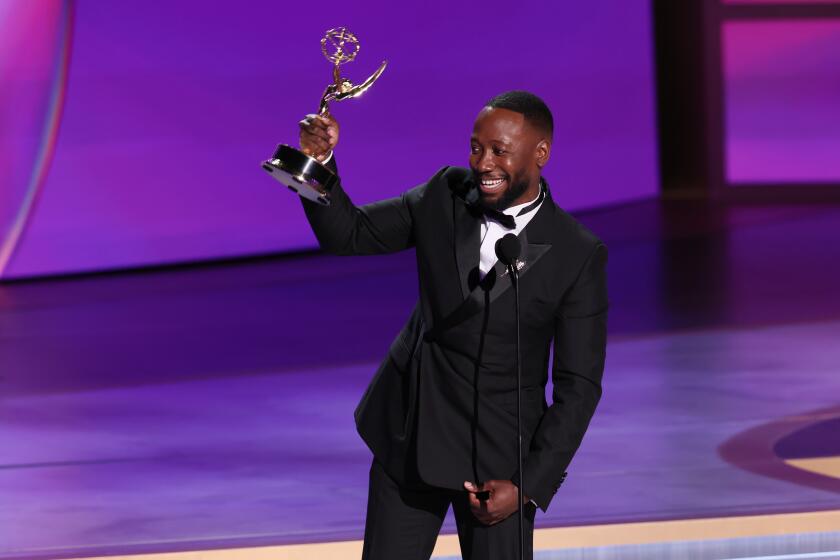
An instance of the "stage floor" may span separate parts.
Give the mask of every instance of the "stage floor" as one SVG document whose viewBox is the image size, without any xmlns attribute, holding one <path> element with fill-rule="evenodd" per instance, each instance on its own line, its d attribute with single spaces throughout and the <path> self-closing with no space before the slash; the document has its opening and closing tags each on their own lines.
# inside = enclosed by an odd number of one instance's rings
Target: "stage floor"
<svg viewBox="0 0 840 560">
<path fill-rule="evenodd" d="M 0 285 L 0 558 L 72 557 L 361 539 L 370 455 L 354 431 L 352 415 L 356 402 L 416 298 L 413 254 L 365 258 L 303 256 L 212 266 Z M 557 527 L 817 511 L 840 509 L 840 209 L 836 206 L 710 206 L 696 202 L 664 203 L 648 201 L 580 216 L 610 245 L 610 337 L 603 399 L 564 485 L 538 527 Z"/>
</svg>

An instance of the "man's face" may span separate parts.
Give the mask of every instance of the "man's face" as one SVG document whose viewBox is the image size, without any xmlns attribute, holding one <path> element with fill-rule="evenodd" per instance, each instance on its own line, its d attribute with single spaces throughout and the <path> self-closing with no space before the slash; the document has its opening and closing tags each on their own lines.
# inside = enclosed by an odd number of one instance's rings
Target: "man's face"
<svg viewBox="0 0 840 560">
<path fill-rule="evenodd" d="M 481 198 L 484 205 L 501 210 L 528 201 L 538 195 L 540 171 L 548 157 L 548 141 L 525 120 L 524 115 L 507 109 L 485 107 L 479 114 L 475 122 L 471 139 L 470 166 L 478 182 Z"/>
</svg>

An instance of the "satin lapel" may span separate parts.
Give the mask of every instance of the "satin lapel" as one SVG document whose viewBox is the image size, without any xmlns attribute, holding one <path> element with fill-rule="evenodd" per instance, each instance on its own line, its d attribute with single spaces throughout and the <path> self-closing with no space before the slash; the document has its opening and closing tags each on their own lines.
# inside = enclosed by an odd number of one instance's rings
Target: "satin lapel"
<svg viewBox="0 0 840 560">
<path fill-rule="evenodd" d="M 455 254 L 460 280 L 463 298 L 468 298 L 471 292 L 469 282 L 470 272 L 478 266 L 479 262 L 480 238 L 480 218 L 468 210 L 464 201 L 456 196 L 453 203 L 455 236 Z"/>
<path fill-rule="evenodd" d="M 527 234 L 528 226 L 518 235 L 522 248 L 522 252 L 518 260 L 518 275 L 520 280 L 525 277 L 533 266 L 552 246 L 548 244 L 529 243 Z M 497 262 L 494 268 L 497 277 L 494 285 L 490 292 L 490 303 L 492 303 L 512 286 L 507 267 L 500 262 Z"/>
</svg>

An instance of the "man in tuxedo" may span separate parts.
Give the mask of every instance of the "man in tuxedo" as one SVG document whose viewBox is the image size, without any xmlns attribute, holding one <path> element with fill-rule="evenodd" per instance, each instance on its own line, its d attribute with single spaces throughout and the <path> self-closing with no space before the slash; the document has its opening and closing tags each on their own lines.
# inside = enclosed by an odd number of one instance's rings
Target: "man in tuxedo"
<svg viewBox="0 0 840 560">
<path fill-rule="evenodd" d="M 306 215 L 323 250 L 339 255 L 365 255 L 415 248 L 420 290 L 418 303 L 375 375 L 354 413 L 358 431 L 373 453 L 363 559 L 429 559 L 448 506 L 453 506 L 464 559 L 512 559 L 518 557 L 517 485 L 516 374 L 514 295 L 506 268 L 495 259 L 495 242 L 509 232 L 518 235 L 523 249 L 518 263 L 522 343 L 522 432 L 527 555 L 532 558 L 533 522 L 536 508 L 547 509 L 579 445 L 601 395 L 601 380 L 605 358 L 607 297 L 605 245 L 554 203 L 541 171 L 550 158 L 553 129 L 552 115 L 544 102 L 530 92 L 512 91 L 493 97 L 478 114 L 470 141 L 469 168 L 444 167 L 426 182 L 393 198 L 356 208 L 341 185 L 334 187 L 329 207 L 302 199 Z M 338 142 L 339 126 L 333 117 L 308 115 L 301 123 L 301 149 L 337 171 L 333 150 Z M 551 343 L 554 348 L 552 405 L 545 403 Z"/>
</svg>

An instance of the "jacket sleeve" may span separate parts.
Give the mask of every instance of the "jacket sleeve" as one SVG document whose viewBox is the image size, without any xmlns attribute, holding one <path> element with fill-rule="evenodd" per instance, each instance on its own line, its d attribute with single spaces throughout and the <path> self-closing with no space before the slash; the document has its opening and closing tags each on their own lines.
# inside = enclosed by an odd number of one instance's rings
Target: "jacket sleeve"
<svg viewBox="0 0 840 560">
<path fill-rule="evenodd" d="M 576 280 L 564 298 L 555 317 L 554 356 L 552 371 L 553 390 L 552 403 L 546 411 L 533 438 L 524 464 L 525 480 L 524 493 L 545 511 L 565 476 L 565 472 L 582 440 L 601 395 L 601 382 L 605 360 L 608 297 L 606 275 L 607 247 L 599 242 L 590 254 Z"/>
<path fill-rule="evenodd" d="M 410 248 L 414 245 L 414 229 L 412 207 L 423 195 L 425 188 L 425 183 L 404 193 L 400 196 L 357 207 L 353 203 L 339 183 L 331 190 L 331 204 L 326 206 L 301 198 L 306 216 L 323 251 L 339 255 L 360 255 L 388 253 Z M 336 172 L 335 156 L 326 165 Z"/>
</svg>

